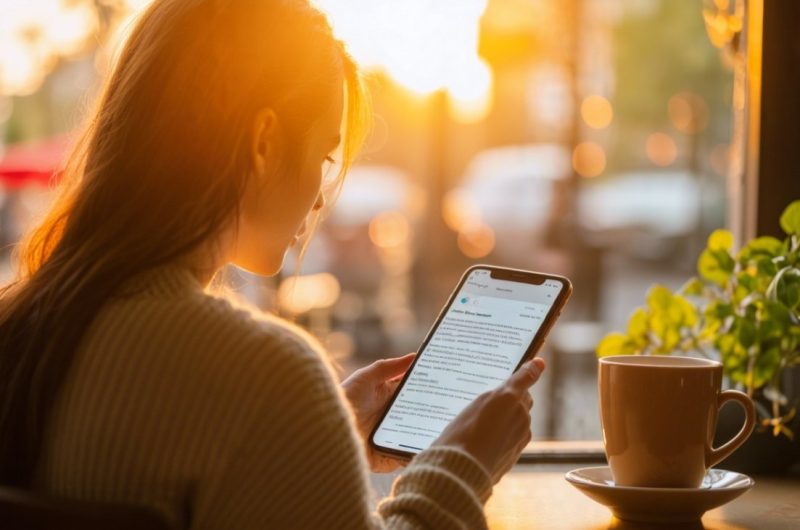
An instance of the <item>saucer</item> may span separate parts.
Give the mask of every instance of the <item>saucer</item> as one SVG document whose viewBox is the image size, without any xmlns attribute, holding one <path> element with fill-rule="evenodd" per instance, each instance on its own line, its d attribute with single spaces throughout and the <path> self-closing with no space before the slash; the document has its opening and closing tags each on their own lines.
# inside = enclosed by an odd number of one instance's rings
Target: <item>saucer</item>
<svg viewBox="0 0 800 530">
<path fill-rule="evenodd" d="M 615 486 L 609 466 L 575 469 L 565 475 L 566 480 L 590 498 L 608 507 L 617 518 L 625 520 L 658 523 L 673 523 L 698 521 L 706 511 L 722 505 L 736 498 L 754 485 L 754 481 L 746 475 L 726 470 L 710 469 L 706 474 L 700 488 L 654 488 Z"/>
</svg>

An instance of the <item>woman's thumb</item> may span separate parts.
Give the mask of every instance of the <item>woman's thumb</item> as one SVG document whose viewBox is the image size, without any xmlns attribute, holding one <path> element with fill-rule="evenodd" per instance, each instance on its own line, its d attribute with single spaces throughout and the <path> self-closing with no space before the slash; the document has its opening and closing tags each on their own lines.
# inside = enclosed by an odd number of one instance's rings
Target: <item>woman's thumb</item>
<svg viewBox="0 0 800 530">
<path fill-rule="evenodd" d="M 410 353 L 400 357 L 380 360 L 373 363 L 370 367 L 374 374 L 385 379 L 390 379 L 401 374 L 405 373 L 414 360 L 416 353 Z"/>
</svg>

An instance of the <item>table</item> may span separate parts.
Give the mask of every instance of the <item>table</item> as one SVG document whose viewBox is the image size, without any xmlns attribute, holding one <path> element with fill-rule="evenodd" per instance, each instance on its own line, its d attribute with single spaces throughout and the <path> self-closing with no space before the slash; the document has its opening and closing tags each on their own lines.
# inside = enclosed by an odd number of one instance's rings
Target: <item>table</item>
<svg viewBox="0 0 800 530">
<path fill-rule="evenodd" d="M 608 509 L 588 498 L 564 479 L 564 474 L 571 469 L 592 464 L 519 464 L 497 484 L 485 509 L 491 530 L 709 530 L 800 530 L 800 475 L 785 477 L 754 477 L 756 484 L 752 489 L 730 503 L 706 513 L 701 523 L 678 525 L 651 525 L 622 521 L 612 517 Z"/>
</svg>

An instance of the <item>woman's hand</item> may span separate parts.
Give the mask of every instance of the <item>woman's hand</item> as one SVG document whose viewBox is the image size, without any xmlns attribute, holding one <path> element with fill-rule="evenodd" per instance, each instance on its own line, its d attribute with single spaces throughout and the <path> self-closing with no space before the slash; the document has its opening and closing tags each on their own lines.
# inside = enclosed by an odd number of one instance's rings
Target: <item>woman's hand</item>
<svg viewBox="0 0 800 530">
<path fill-rule="evenodd" d="M 452 421 L 432 445 L 437 445 L 458 447 L 470 454 L 483 465 L 495 484 L 516 462 L 519 455 L 531 438 L 530 427 L 531 420 L 530 411 L 534 402 L 528 390 L 539 378 L 545 367 L 543 359 L 536 358 L 524 364 L 506 382 L 496 389 L 480 395 Z"/>
<path fill-rule="evenodd" d="M 368 437 L 384 410 L 403 376 L 413 361 L 416 354 L 411 353 L 398 358 L 379 360 L 366 367 L 357 370 L 341 384 L 345 395 L 350 403 L 355 415 L 357 429 L 363 441 L 370 467 L 373 472 L 390 472 L 407 463 L 374 451 L 368 442 Z"/>
</svg>

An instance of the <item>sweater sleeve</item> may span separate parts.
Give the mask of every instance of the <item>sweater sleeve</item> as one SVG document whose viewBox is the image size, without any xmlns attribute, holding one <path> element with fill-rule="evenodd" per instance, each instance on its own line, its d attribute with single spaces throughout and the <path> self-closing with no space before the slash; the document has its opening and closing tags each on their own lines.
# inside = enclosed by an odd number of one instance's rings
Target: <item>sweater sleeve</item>
<svg viewBox="0 0 800 530">
<path fill-rule="evenodd" d="M 452 448 L 433 448 L 418 455 L 395 482 L 392 496 L 380 502 L 377 513 L 373 512 L 364 452 L 355 430 L 350 412 L 330 370 L 315 352 L 299 339 L 284 342 L 279 351 L 269 352 L 280 357 L 281 367 L 264 390 L 252 425 L 230 457 L 220 476 L 214 482 L 213 490 L 196 512 L 199 518 L 191 527 L 204 530 L 306 528 L 347 529 L 387 528 L 409 529 L 424 528 L 451 529 L 486 528 L 483 506 L 491 491 L 490 479 L 481 465 L 467 454 Z"/>
</svg>

